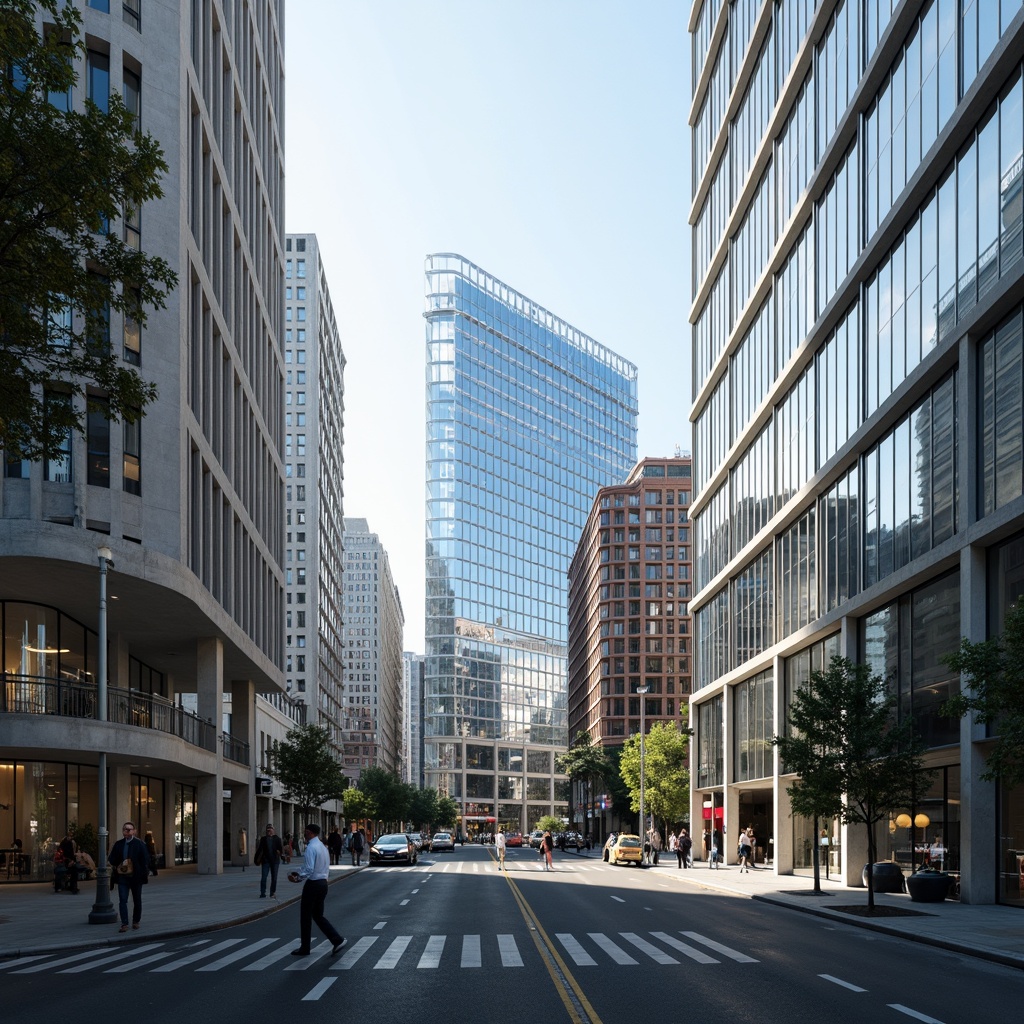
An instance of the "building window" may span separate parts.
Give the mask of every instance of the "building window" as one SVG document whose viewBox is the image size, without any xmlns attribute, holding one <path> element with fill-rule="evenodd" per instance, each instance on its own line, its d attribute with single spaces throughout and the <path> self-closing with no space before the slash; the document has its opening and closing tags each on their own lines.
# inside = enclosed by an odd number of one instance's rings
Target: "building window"
<svg viewBox="0 0 1024 1024">
<path fill-rule="evenodd" d="M 123 213 L 124 233 L 124 241 L 127 246 L 136 250 L 141 250 L 141 209 L 137 207 L 126 206 Z"/>
<path fill-rule="evenodd" d="M 122 5 L 123 21 L 137 31 L 141 31 L 141 0 L 124 0 Z"/>
<path fill-rule="evenodd" d="M 134 119 L 134 128 L 141 129 L 141 75 L 124 67 L 123 72 L 123 99 L 125 106 Z"/>
<path fill-rule="evenodd" d="M 132 288 L 127 291 L 133 308 L 125 311 L 123 331 L 123 356 L 125 361 L 137 366 L 141 364 L 141 323 L 134 313 L 141 310 L 141 294 L 138 289 Z"/>
<path fill-rule="evenodd" d="M 69 395 L 55 392 L 47 392 L 44 396 L 44 428 L 47 432 L 61 424 L 65 424 L 52 454 L 44 463 L 44 480 L 63 483 L 71 482 L 72 476 L 71 441 L 70 421 L 71 417 L 71 401 Z"/>
<path fill-rule="evenodd" d="M 136 409 L 136 418 L 134 423 L 124 421 L 123 454 L 123 484 L 125 492 L 141 495 L 141 416 Z"/>
<path fill-rule="evenodd" d="M 109 55 L 90 50 L 87 53 L 87 97 L 104 113 L 109 112 L 109 90 L 110 82 Z"/>
<path fill-rule="evenodd" d="M 91 485 L 109 488 L 110 466 L 110 435 L 109 404 L 107 399 L 89 395 L 87 415 L 87 482 Z"/>
<path fill-rule="evenodd" d="M 105 13 L 109 13 L 109 0 L 87 0 L 87 6 L 98 11 Z"/>
</svg>

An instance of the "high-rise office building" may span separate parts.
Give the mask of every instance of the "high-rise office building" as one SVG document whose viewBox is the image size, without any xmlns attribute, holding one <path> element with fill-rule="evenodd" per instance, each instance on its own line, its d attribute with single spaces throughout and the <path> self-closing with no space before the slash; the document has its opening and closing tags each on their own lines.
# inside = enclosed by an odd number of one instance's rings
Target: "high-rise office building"
<svg viewBox="0 0 1024 1024">
<path fill-rule="evenodd" d="M 399 593 L 392 576 L 388 556 L 377 534 L 371 531 L 367 519 L 346 517 L 344 521 L 344 565 L 343 584 L 345 671 L 342 716 L 342 765 L 346 775 L 354 784 L 365 767 L 379 767 L 398 773 L 402 762 L 404 681 L 403 639 L 404 617 Z"/>
<path fill-rule="evenodd" d="M 166 153 L 163 196 L 108 227 L 174 267 L 179 285 L 144 327 L 110 316 L 110 343 L 160 394 L 135 427 L 89 415 L 89 437 L 69 436 L 62 457 L 34 463 L 6 460 L 0 486 L 0 615 L 4 640 L 0 692 L 0 834 L 25 844 L 20 864 L 32 877 L 50 877 L 46 842 L 74 821 L 98 825 L 100 753 L 107 757 L 108 826 L 130 818 L 152 834 L 165 863 L 197 863 L 200 872 L 221 872 L 223 851 L 243 827 L 254 834 L 255 692 L 279 693 L 282 689 L 284 484 L 280 453 L 284 412 L 280 284 L 283 274 L 283 5 L 239 1 L 214 27 L 209 4 L 154 0 L 144 3 L 79 3 L 87 49 L 70 102 L 80 109 L 88 98 L 103 108 L 111 95 L 122 95 Z M 99 564 L 107 570 L 107 722 L 82 720 L 97 718 L 100 625 Z M 232 697 L 231 713 L 224 715 L 224 694 Z"/>
<path fill-rule="evenodd" d="M 285 671 L 287 692 L 307 705 L 307 722 L 326 728 L 335 751 L 340 754 L 342 745 L 343 636 L 342 595 L 344 356 L 316 234 L 289 234 L 286 239 L 284 294 L 285 431 L 283 452 L 285 475 Z"/>
<path fill-rule="evenodd" d="M 936 773 L 912 807 L 894 807 L 876 837 L 881 856 L 911 868 L 923 843 L 937 850 L 969 902 L 1021 902 L 1014 852 L 1022 834 L 1024 794 L 983 781 L 986 729 L 942 716 L 941 703 L 961 685 L 942 660 L 964 636 L 976 641 L 999 632 L 1007 606 L 1024 590 L 1024 490 L 1022 484 L 1022 98 L 1024 19 L 1020 2 L 706 2 L 691 16 L 693 59 L 693 383 L 696 690 L 692 700 L 694 816 L 723 818 L 728 834 L 752 823 L 779 872 L 810 870 L 810 852 L 819 841 L 809 822 L 790 813 L 787 776 L 772 746 L 797 688 L 835 653 L 866 663 L 890 683 L 901 716 L 911 716 L 928 745 L 927 763 Z M 864 829 L 826 823 L 831 870 L 858 883 L 868 850 Z M 928 823 L 912 832 L 896 824 L 901 813 Z"/>
<path fill-rule="evenodd" d="M 401 774 L 402 779 L 418 789 L 423 787 L 422 771 L 423 721 L 423 691 L 425 660 L 423 655 L 408 651 L 403 653 L 403 689 L 405 698 L 403 708 L 403 752 Z"/>
<path fill-rule="evenodd" d="M 427 443 L 426 661 L 424 687 L 424 773 L 426 785 L 457 800 L 463 832 L 492 831 L 496 822 L 511 830 L 525 829 L 544 814 L 569 814 L 565 779 L 556 779 L 553 758 L 567 746 L 567 570 L 594 497 L 602 486 L 625 478 L 636 457 L 637 377 L 634 365 L 459 255 L 435 254 L 426 259 Z"/>
</svg>

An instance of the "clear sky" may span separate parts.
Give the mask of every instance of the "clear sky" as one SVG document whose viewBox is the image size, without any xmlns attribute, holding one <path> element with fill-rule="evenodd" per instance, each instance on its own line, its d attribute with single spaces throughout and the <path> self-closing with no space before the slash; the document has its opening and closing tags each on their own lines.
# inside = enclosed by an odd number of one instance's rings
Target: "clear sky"
<svg viewBox="0 0 1024 1024">
<path fill-rule="evenodd" d="M 663 456 L 690 449 L 689 256 L 689 0 L 288 0 L 286 7 L 286 230 L 317 233 L 345 352 L 345 515 L 366 518 L 388 552 L 405 614 L 405 649 L 423 652 L 424 564 L 424 383 L 423 258 L 430 252 L 457 252 L 639 366 L 639 455 Z"/>
</svg>

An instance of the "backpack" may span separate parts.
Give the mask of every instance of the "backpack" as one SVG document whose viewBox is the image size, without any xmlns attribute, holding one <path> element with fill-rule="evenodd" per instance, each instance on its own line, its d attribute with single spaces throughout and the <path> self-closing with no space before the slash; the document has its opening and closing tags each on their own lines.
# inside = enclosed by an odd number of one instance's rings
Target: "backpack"
<svg viewBox="0 0 1024 1024">
<path fill-rule="evenodd" d="M 56 848 L 54 855 L 53 860 L 54 865 L 63 866 L 65 863 L 65 858 L 63 852 L 60 848 Z"/>
</svg>

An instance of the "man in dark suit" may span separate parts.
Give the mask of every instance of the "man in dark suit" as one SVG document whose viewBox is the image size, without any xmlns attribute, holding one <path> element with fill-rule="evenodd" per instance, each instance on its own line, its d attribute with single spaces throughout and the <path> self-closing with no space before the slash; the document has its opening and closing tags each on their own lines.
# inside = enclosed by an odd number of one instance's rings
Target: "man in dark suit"
<svg viewBox="0 0 1024 1024">
<path fill-rule="evenodd" d="M 118 887 L 120 926 L 119 931 L 123 933 L 128 930 L 128 896 L 131 892 L 133 904 L 132 929 L 139 929 L 142 913 L 142 900 L 141 887 L 148 882 L 150 868 L 148 855 L 145 844 L 136 834 L 134 823 L 129 821 L 124 824 L 122 830 L 122 838 L 115 843 L 110 852 L 108 861 L 113 869 L 112 882 L 116 881 Z"/>
</svg>

